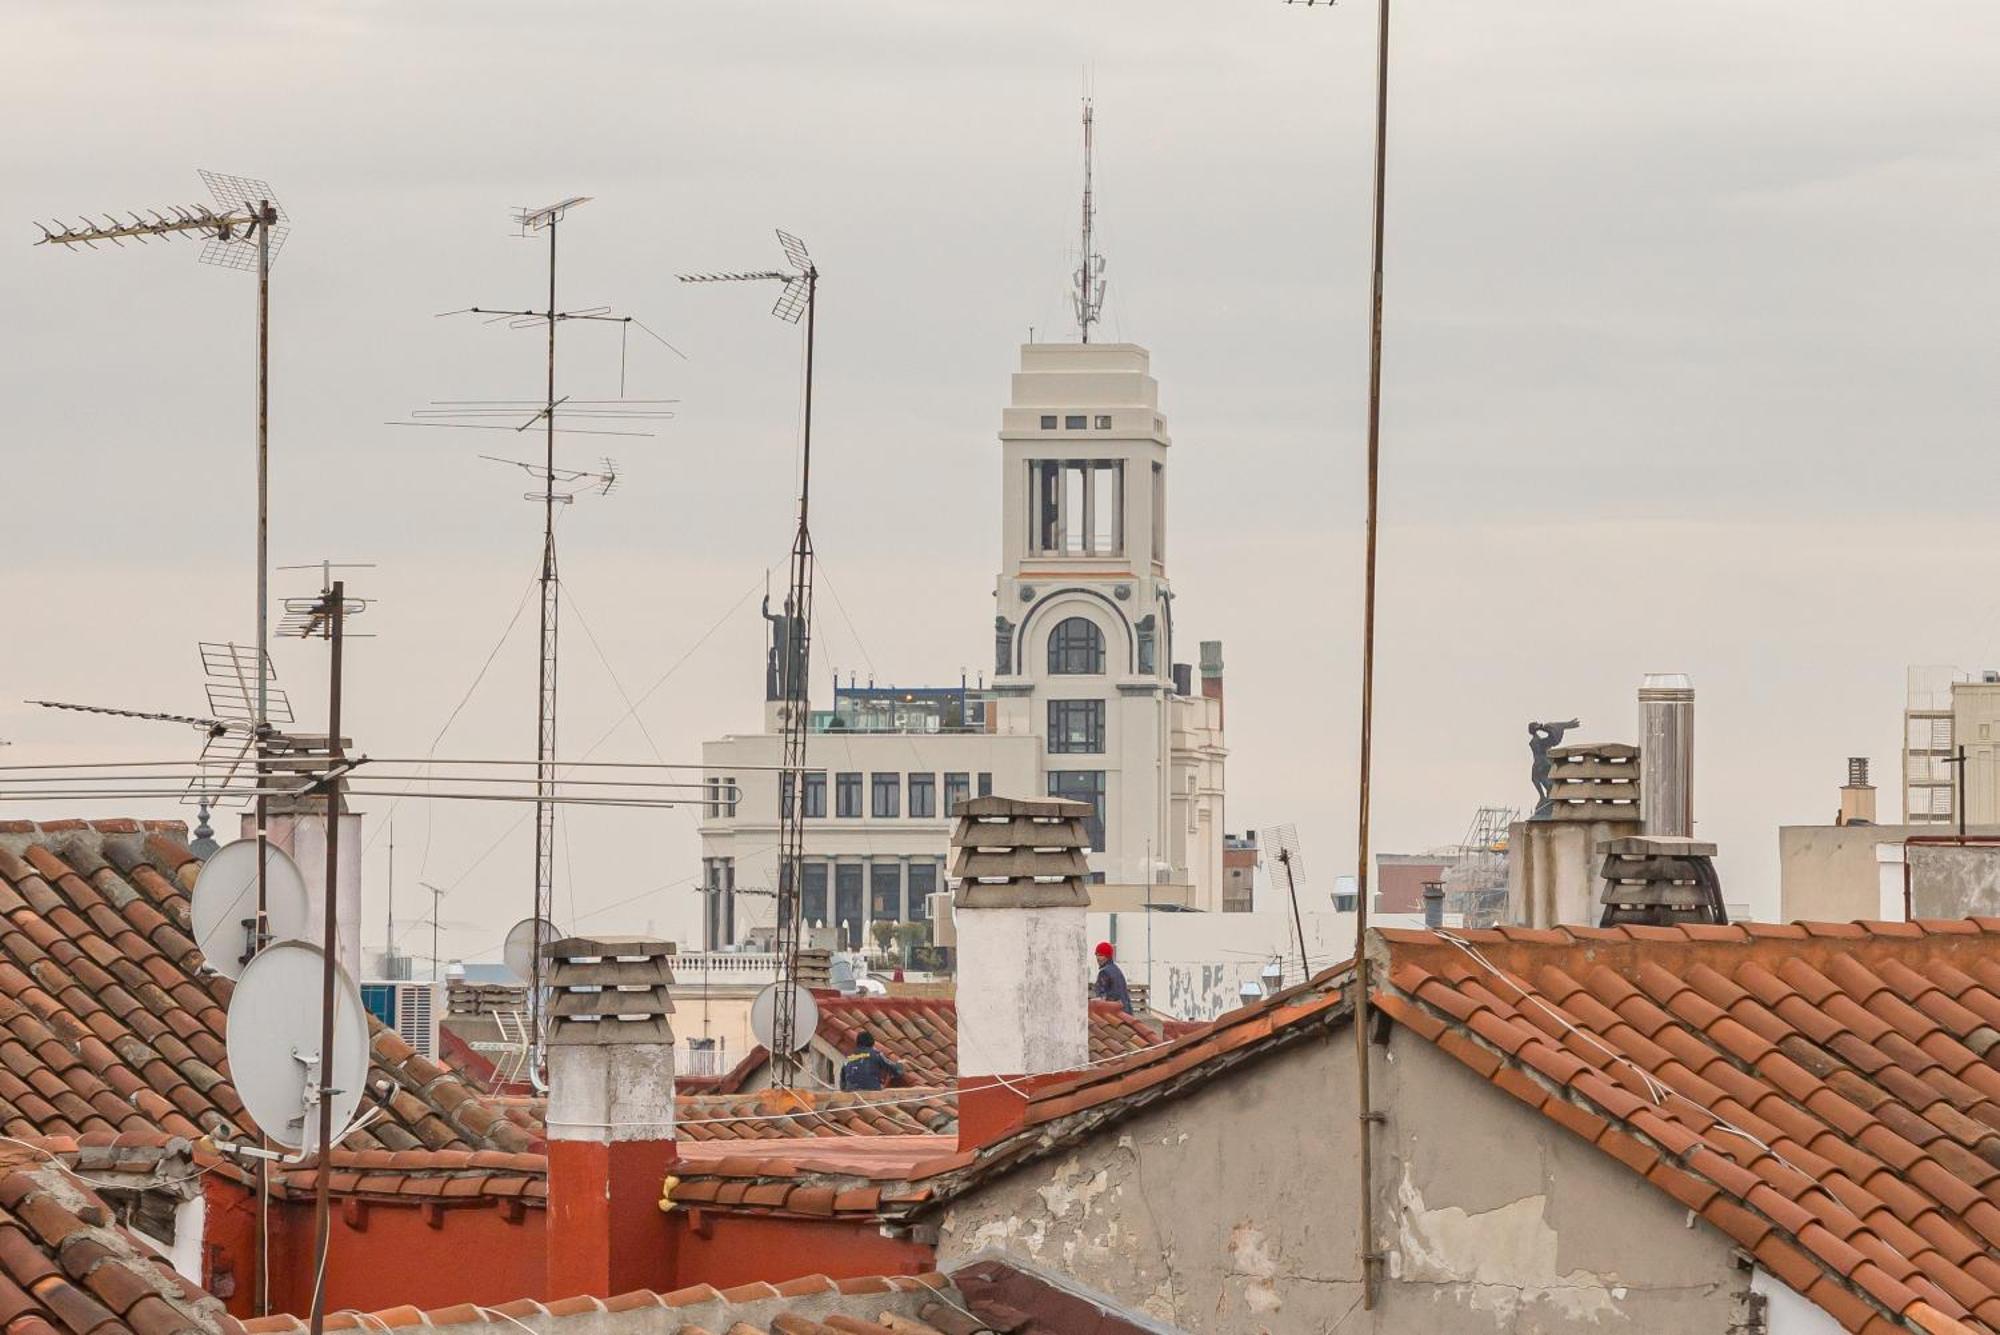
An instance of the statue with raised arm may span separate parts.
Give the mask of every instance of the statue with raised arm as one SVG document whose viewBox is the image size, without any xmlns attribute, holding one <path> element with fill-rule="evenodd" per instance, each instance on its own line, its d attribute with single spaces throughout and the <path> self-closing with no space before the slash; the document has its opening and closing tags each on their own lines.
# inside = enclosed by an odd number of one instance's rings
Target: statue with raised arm
<svg viewBox="0 0 2000 1335">
<path fill-rule="evenodd" d="M 1547 723 L 1531 722 L 1528 726 L 1533 763 L 1531 777 L 1538 796 L 1538 804 L 1531 819 L 1547 819 L 1553 806 L 1552 785 L 1550 781 L 1553 765 L 1550 752 L 1559 745 L 1566 734 L 1579 726 L 1579 720 L 1573 718 L 1567 721 Z"/>
<path fill-rule="evenodd" d="M 793 604 L 788 595 L 781 614 L 772 614 L 767 593 L 761 607 L 762 616 L 771 626 L 769 646 L 767 650 L 766 700 L 775 701 L 787 698 L 787 688 L 795 673 L 802 681 L 805 668 L 804 646 L 799 617 L 794 614 Z"/>
</svg>

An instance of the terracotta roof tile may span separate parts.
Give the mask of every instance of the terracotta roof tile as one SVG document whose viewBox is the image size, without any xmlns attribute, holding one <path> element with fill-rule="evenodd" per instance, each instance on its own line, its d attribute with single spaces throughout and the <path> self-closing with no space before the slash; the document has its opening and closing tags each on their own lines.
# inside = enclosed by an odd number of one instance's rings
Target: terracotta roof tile
<svg viewBox="0 0 2000 1335">
<path fill-rule="evenodd" d="M 0 1134 L 33 1137 L 138 1128 L 192 1137 L 247 1120 L 226 1072 L 225 1019 L 232 982 L 206 972 L 191 937 L 187 889 L 199 864 L 187 850 L 184 825 L 108 820 L 8 823 L 0 829 L 0 912 L 11 931 L 0 931 L 0 1122 Z M 456 1077 L 415 1055 L 390 1032 L 376 1026 L 370 1089 L 385 1081 L 397 1091 L 387 1104 L 389 1117 L 349 1137 L 350 1148 L 413 1144 L 437 1149 L 527 1151 L 534 1137 L 486 1108 Z"/>
<path fill-rule="evenodd" d="M 1751 1251 L 1765 1267 L 1851 1330 L 2000 1328 L 2000 1046 L 2000 920 L 1957 923 L 1746 925 L 1743 930 L 1664 929 L 1486 935 L 1463 948 L 1439 933 L 1382 934 L 1390 955 L 1381 1008 L 1392 1019 L 1613 1156 Z M 1566 1034 L 1563 1050 L 1515 1041 L 1520 1024 Z"/>
</svg>

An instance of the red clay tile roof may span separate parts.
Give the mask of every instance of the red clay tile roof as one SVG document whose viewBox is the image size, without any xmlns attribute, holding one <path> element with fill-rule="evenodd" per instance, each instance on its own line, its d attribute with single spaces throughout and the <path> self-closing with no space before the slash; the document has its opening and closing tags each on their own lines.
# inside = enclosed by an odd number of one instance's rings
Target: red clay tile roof
<svg viewBox="0 0 2000 1335">
<path fill-rule="evenodd" d="M 469 1200 L 518 1200 L 527 1205 L 545 1205 L 548 1193 L 548 1162 L 545 1155 L 463 1150 L 358 1151 L 336 1150 L 332 1156 L 331 1191 L 342 1196 L 458 1201 Z M 277 1177 L 280 1187 L 289 1192 L 305 1194 L 317 1189 L 318 1167 L 309 1164 L 284 1168 Z"/>
<path fill-rule="evenodd" d="M 777 1284 L 751 1283 L 724 1290 L 702 1285 L 665 1294 L 642 1290 L 602 1300 L 583 1296 L 544 1304 L 526 1300 L 485 1308 L 468 1304 L 425 1312 L 406 1307 L 370 1314 L 329 1315 L 327 1330 L 378 1330 L 390 1327 L 524 1329 L 523 1323 L 538 1318 L 579 1318 L 579 1324 L 595 1330 L 600 1314 L 658 1312 L 661 1331 L 692 1335 L 816 1335 L 826 1332 L 874 1332 L 878 1335 L 978 1335 L 993 1328 L 967 1310 L 965 1299 L 945 1275 L 934 1273 L 920 1276 L 891 1276 L 834 1280 L 819 1274 Z M 250 1320 L 242 1328 L 254 1335 L 286 1335 L 309 1328 L 299 1317 L 281 1316 Z"/>
<path fill-rule="evenodd" d="M 1849 1330 L 2000 1330 L 2000 918 L 1960 922 L 1480 931 L 1445 934 L 1382 930 L 1389 968 L 1379 1005 L 1400 1024 L 1621 1162 L 1704 1218 Z"/>
<path fill-rule="evenodd" d="M 42 1149 L 13 1144 L 0 1146 L 0 1328 L 12 1335 L 130 1331 L 145 1335 L 174 1335 L 178 1332 L 235 1332 L 241 1329 L 216 1300 L 175 1274 L 169 1265 L 114 1222 L 113 1212 L 85 1181 Z M 132 1168 L 148 1157 L 104 1144 L 93 1157 L 98 1172 Z"/>
<path fill-rule="evenodd" d="M 188 893 L 198 867 L 180 822 L 104 821 L 0 822 L 0 1079 L 0 1130 L 11 1135 L 76 1136 L 85 1132 L 144 1130 L 196 1138 L 226 1122 L 248 1122 L 227 1073 L 224 1026 L 231 981 L 201 971 L 202 957 L 190 934 Z M 388 1114 L 349 1138 L 349 1148 L 527 1151 L 535 1138 L 478 1099 L 469 1086 L 377 1024 L 366 1107 L 382 1106 Z"/>
<path fill-rule="evenodd" d="M 883 1091 L 762 1090 L 739 1094 L 677 1095 L 676 1132 L 681 1141 L 819 1139 L 864 1136 L 955 1136 L 957 1131 L 957 1094 L 953 1089 L 901 1088 Z"/>
<path fill-rule="evenodd" d="M 850 996 L 831 991 L 815 990 L 821 1016 L 816 1036 L 844 1055 L 857 1051 L 856 1037 L 864 1028 L 875 1035 L 879 1050 L 905 1068 L 905 1086 L 943 1086 L 957 1077 L 957 1035 L 955 999 L 947 997 L 913 996 Z M 1170 1021 L 1168 1034 L 1110 1003 L 1091 1001 L 1089 1023 L 1089 1052 L 1094 1063 L 1159 1046 L 1176 1026 L 1184 1032 L 1198 1027 Z M 741 1092 L 748 1077 L 768 1062 L 769 1053 L 760 1046 L 752 1048 L 731 1072 L 717 1078 L 682 1078 L 678 1084 L 689 1091 L 731 1093 Z"/>
</svg>

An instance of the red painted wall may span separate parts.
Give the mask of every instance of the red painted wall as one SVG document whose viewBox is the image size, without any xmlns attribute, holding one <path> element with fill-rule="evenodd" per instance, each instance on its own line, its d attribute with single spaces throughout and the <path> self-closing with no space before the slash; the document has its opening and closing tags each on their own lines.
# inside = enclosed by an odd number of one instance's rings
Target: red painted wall
<svg viewBox="0 0 2000 1335">
<path fill-rule="evenodd" d="M 359 1210 L 336 1197 L 330 1234 L 327 1295 L 329 1312 L 348 1308 L 369 1311 L 407 1304 L 429 1309 L 468 1302 L 487 1304 L 547 1296 L 547 1211 L 528 1207 L 511 1223 L 505 1203 L 485 1200 L 429 1212 L 420 1204 L 368 1202 Z M 232 1316 L 254 1315 L 257 1239 L 255 1198 L 247 1189 L 211 1176 L 207 1192 L 205 1284 L 215 1291 L 218 1274 L 227 1274 L 232 1290 L 225 1303 Z M 271 1300 L 274 1311 L 304 1315 L 309 1309 L 313 1278 L 314 1212 L 311 1200 L 274 1202 L 271 1225 Z"/>
<path fill-rule="evenodd" d="M 705 1283 L 721 1288 L 758 1281 L 776 1283 L 817 1273 L 837 1278 L 926 1273 L 936 1268 L 934 1248 L 910 1241 L 882 1237 L 874 1221 L 808 1221 L 756 1216 L 731 1216 L 676 1210 L 674 1216 L 680 1223 L 678 1288 Z"/>
</svg>

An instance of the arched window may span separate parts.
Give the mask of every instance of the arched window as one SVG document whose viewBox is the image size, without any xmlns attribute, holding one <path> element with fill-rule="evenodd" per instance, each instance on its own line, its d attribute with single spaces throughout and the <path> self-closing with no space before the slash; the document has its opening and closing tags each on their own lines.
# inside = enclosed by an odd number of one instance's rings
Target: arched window
<svg viewBox="0 0 2000 1335">
<path fill-rule="evenodd" d="M 1068 675 L 1096 675 L 1105 672 L 1105 648 L 1102 634 L 1094 623 L 1087 618 L 1075 616 L 1066 619 L 1056 625 L 1050 634 L 1048 642 L 1048 670 L 1051 674 Z"/>
</svg>

